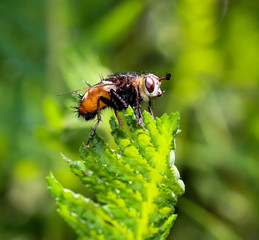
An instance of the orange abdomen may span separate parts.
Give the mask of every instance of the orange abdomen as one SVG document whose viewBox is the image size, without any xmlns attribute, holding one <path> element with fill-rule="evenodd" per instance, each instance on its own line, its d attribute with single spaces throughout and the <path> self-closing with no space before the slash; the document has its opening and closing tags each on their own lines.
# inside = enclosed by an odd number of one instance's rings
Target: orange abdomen
<svg viewBox="0 0 259 240">
<path fill-rule="evenodd" d="M 94 117 L 96 115 L 97 111 L 97 102 L 99 97 L 101 96 L 109 100 L 110 100 L 110 96 L 107 91 L 103 90 L 103 88 L 101 87 L 95 86 L 97 87 L 92 88 L 87 92 L 86 92 L 81 101 L 79 108 L 78 107 L 79 115 L 86 117 L 84 118 L 86 119 L 90 119 Z M 106 105 L 101 99 L 100 102 L 100 109 L 103 109 L 107 107 L 107 103 Z"/>
</svg>

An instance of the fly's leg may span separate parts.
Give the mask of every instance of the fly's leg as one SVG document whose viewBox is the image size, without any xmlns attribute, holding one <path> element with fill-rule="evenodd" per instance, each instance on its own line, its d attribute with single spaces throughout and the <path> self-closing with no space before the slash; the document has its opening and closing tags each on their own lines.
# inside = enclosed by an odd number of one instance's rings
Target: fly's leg
<svg viewBox="0 0 259 240">
<path fill-rule="evenodd" d="M 114 109 L 114 112 L 120 126 L 122 126 L 122 124 L 120 120 L 119 116 L 117 112 L 117 106 L 110 100 L 104 97 L 101 97 L 101 100 L 110 107 Z M 119 98 L 117 99 L 124 101 L 122 102 L 126 102 L 119 96 L 118 96 Z M 112 90 L 111 92 L 117 97 L 118 94 L 115 95 L 114 93 L 116 93 Z"/>
<path fill-rule="evenodd" d="M 128 104 L 115 92 L 112 88 L 111 90 L 112 95 L 113 94 L 115 98 L 119 100 L 123 105 L 125 108 L 125 110 L 128 106 Z"/>
<path fill-rule="evenodd" d="M 122 127 L 122 124 L 120 120 L 119 116 L 117 112 L 118 111 L 114 109 L 114 112 L 120 126 Z"/>
<path fill-rule="evenodd" d="M 137 87 L 135 87 L 136 99 L 136 106 L 138 113 L 138 118 L 137 116 L 138 122 L 138 123 L 140 126 L 144 125 L 143 120 L 142 112 L 141 111 L 139 101 L 139 92 Z"/>
<path fill-rule="evenodd" d="M 149 103 L 148 108 L 149 112 L 154 119 L 154 116 L 152 110 L 152 103 L 151 99 L 149 99 Z"/>
<path fill-rule="evenodd" d="M 86 144 L 87 147 L 89 147 L 89 144 L 92 138 L 95 133 L 98 126 L 101 120 L 100 107 L 100 101 L 102 98 L 103 97 L 99 96 L 97 102 L 97 122 L 90 135 L 88 140 Z"/>
<path fill-rule="evenodd" d="M 115 98 L 122 103 L 125 109 L 128 107 L 128 104 L 112 89 L 111 88 L 111 92 L 114 98 Z M 122 126 L 122 124 L 120 120 L 119 116 L 117 112 L 117 108 L 115 104 L 114 103 L 110 101 L 111 102 L 106 104 L 110 105 L 114 110 L 114 112 L 120 126 Z"/>
</svg>

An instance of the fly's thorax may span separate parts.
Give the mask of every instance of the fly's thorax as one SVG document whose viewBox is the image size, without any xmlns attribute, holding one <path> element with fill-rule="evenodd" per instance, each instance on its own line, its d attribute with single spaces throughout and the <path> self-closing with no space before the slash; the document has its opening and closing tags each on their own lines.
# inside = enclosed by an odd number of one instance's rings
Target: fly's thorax
<svg viewBox="0 0 259 240">
<path fill-rule="evenodd" d="M 151 73 L 147 73 L 149 74 L 142 74 L 139 80 L 139 86 L 140 94 L 143 99 L 143 100 L 147 101 L 151 98 L 153 97 L 157 97 L 162 96 L 162 92 L 160 88 L 161 82 L 159 78 L 155 75 Z"/>
</svg>

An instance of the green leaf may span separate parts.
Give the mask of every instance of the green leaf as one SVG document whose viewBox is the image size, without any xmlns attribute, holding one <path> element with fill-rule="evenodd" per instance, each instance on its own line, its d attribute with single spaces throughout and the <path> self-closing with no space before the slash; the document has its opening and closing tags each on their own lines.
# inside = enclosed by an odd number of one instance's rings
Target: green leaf
<svg viewBox="0 0 259 240">
<path fill-rule="evenodd" d="M 131 107 L 126 110 L 126 122 L 128 127 L 126 132 L 126 126 L 122 127 L 118 124 L 114 117 L 111 118 L 110 123 L 114 140 L 118 147 L 115 151 L 100 137 L 95 134 L 88 148 L 83 143 L 80 149 L 81 161 L 73 161 L 63 156 L 70 166 L 71 170 L 82 182 L 85 186 L 95 194 L 97 203 L 92 200 L 65 188 L 50 174 L 48 178 L 49 190 L 56 200 L 59 213 L 77 233 L 79 239 L 125 239 L 129 240 L 156 239 L 166 239 L 176 217 L 174 210 L 178 197 L 184 193 L 184 185 L 174 164 L 175 137 L 179 130 L 179 113 L 169 115 L 165 114 L 160 118 L 153 119 L 149 113 L 143 112 L 144 127 L 139 127 Z"/>
</svg>

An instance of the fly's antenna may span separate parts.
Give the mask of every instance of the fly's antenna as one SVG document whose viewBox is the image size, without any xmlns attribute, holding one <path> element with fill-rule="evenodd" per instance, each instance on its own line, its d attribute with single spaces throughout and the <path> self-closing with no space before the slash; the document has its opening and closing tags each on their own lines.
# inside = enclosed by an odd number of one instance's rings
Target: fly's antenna
<svg viewBox="0 0 259 240">
<path fill-rule="evenodd" d="M 170 73 L 166 73 L 166 80 L 170 80 L 171 78 L 171 74 Z"/>
<path fill-rule="evenodd" d="M 159 81 L 166 80 L 170 80 L 171 76 L 171 74 L 170 73 L 166 73 L 166 76 L 163 77 L 159 79 Z"/>
</svg>

